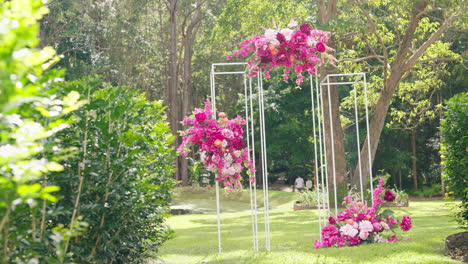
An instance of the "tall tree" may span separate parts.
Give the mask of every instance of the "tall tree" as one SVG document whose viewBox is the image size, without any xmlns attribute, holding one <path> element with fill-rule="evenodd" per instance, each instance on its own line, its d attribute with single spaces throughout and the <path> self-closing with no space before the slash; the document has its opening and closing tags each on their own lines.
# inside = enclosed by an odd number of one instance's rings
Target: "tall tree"
<svg viewBox="0 0 468 264">
<path fill-rule="evenodd" d="M 177 14 L 179 7 L 179 0 L 167 0 L 166 4 L 169 14 L 170 21 L 169 25 L 170 39 L 170 54 L 168 64 L 169 64 L 167 92 L 168 98 L 169 109 L 168 113 L 171 129 L 173 134 L 176 135 L 178 134 L 179 128 L 179 107 L 180 107 L 178 95 L 178 80 L 177 57 L 177 43 L 178 45 L 177 37 L 178 39 L 177 30 L 177 23 L 178 19 Z M 177 156 L 175 159 L 175 165 L 176 169 L 174 178 L 177 180 L 181 180 L 179 166 L 178 164 L 180 159 Z M 178 140 L 177 135 L 174 141 L 174 146 L 177 148 L 179 140 Z"/>
<path fill-rule="evenodd" d="M 353 12 L 343 13 L 342 19 L 355 19 L 357 26 L 362 22 L 361 34 L 355 41 L 369 53 L 357 61 L 377 60 L 381 65 L 383 77 L 381 81 L 382 86 L 379 98 L 375 104 L 372 118 L 370 122 L 370 134 L 366 136 L 361 152 L 362 174 L 369 175 L 370 165 L 367 158 L 370 151 L 371 157 L 371 162 L 374 160 L 379 140 L 392 99 L 401 81 L 406 78 L 415 65 L 425 62 L 445 58 L 444 50 L 438 51 L 432 48 L 446 30 L 450 28 L 466 10 L 466 4 L 462 1 L 443 2 L 422 0 L 414 1 L 384 1 L 372 2 L 357 0 L 353 0 L 349 9 Z M 431 20 L 433 12 L 442 12 L 444 19 L 440 22 Z M 353 175 L 358 175 L 360 167 L 356 166 Z M 360 180 L 354 176 L 352 183 L 357 184 Z M 370 149 L 368 149 L 367 140 L 370 140 Z M 366 176 L 364 184 L 369 183 Z"/>
<path fill-rule="evenodd" d="M 203 18 L 203 7 L 206 1 L 197 0 L 194 5 L 194 8 L 190 8 L 187 12 L 188 12 L 184 18 L 182 25 L 182 42 L 184 50 L 183 57 L 183 89 L 182 93 L 183 97 L 182 102 L 182 117 L 190 113 L 190 109 L 192 105 L 192 96 L 193 92 L 192 79 L 192 64 L 194 44 L 199 27 Z M 188 161 L 186 158 L 182 158 L 180 164 L 180 172 L 182 185 L 188 185 Z"/>
<path fill-rule="evenodd" d="M 325 141 L 327 152 L 326 161 L 327 159 L 327 167 L 329 178 L 330 176 L 329 182 L 333 184 L 333 177 L 336 173 L 336 186 L 346 186 L 347 180 L 347 173 L 345 155 L 345 147 L 341 122 L 337 122 L 340 118 L 340 111 L 339 107 L 340 103 L 338 88 L 336 85 L 325 85 L 320 87 L 322 91 L 322 97 L 324 113 L 324 119 L 325 133 L 327 136 Z M 330 22 L 337 18 L 338 14 L 337 4 L 338 0 L 317 0 L 318 7 L 317 9 L 318 23 L 320 27 L 324 27 L 331 28 Z M 336 73 L 336 68 L 330 65 L 329 66 L 320 68 L 320 80 L 324 80 L 327 82 L 325 78 L 328 74 Z M 336 39 L 333 35 L 328 45 L 335 49 L 337 48 Z M 329 78 L 330 82 L 335 82 L 336 78 Z M 333 143 L 331 138 L 333 132 Z M 331 116 L 329 110 L 331 108 Z"/>
</svg>

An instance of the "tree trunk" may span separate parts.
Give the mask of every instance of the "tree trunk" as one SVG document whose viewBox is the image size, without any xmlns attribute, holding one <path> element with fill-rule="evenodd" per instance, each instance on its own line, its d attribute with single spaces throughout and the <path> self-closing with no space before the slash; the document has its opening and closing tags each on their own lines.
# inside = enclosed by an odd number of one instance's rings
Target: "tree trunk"
<svg viewBox="0 0 468 264">
<path fill-rule="evenodd" d="M 417 170 L 417 162 L 416 143 L 416 133 L 417 133 L 416 129 L 414 129 L 412 130 L 411 139 L 412 157 L 412 173 L 414 190 L 417 191 L 418 191 Z"/>
<path fill-rule="evenodd" d="M 322 97 L 324 112 L 324 122 L 325 128 L 327 156 L 327 167 L 329 178 L 329 183 L 332 187 L 334 185 L 333 174 L 334 176 L 332 148 L 334 153 L 334 164 L 336 176 L 336 181 L 337 187 L 342 185 L 346 186 L 347 182 L 346 171 L 346 164 L 344 146 L 344 141 L 341 123 L 339 107 L 340 104 L 337 86 L 330 86 L 329 93 L 330 91 L 330 96 L 328 94 L 328 86 L 325 84 L 322 88 Z M 328 74 L 336 72 L 330 69 L 324 69 L 326 70 L 321 72 L 321 80 Z M 330 129 L 330 114 L 329 107 L 331 106 L 332 129 Z M 330 82 L 335 82 L 336 78 L 330 78 Z M 331 133 L 333 133 L 333 143 L 331 140 Z"/>
<path fill-rule="evenodd" d="M 170 20 L 170 54 L 169 69 L 168 88 L 169 110 L 168 114 L 172 132 L 176 137 L 173 144 L 177 149 L 179 140 L 178 139 L 179 110 L 179 106 L 177 94 L 178 83 L 177 60 L 177 22 L 178 0 L 171 0 L 167 3 L 169 4 Z M 176 180 L 180 180 L 179 166 L 178 157 L 176 157 L 174 162 L 175 164 L 175 172 L 174 177 Z"/>
<path fill-rule="evenodd" d="M 200 23 L 202 19 L 202 7 L 203 3 L 198 2 L 196 8 L 194 16 L 191 21 L 185 33 L 184 44 L 184 51 L 183 72 L 184 72 L 183 87 L 182 116 L 189 114 L 189 110 L 191 106 L 192 88 L 192 64 L 193 46 Z M 182 157 L 180 164 L 180 174 L 182 182 L 184 186 L 188 185 L 188 161 L 186 158 Z"/>
<path fill-rule="evenodd" d="M 346 165 L 344 147 L 344 142 L 339 109 L 339 96 L 337 86 L 330 86 L 330 101 L 328 94 L 328 86 L 321 87 L 322 93 L 322 99 L 324 111 L 324 122 L 326 138 L 325 143 L 327 151 L 326 159 L 329 178 L 329 188 L 332 189 L 334 184 L 333 175 L 334 175 L 333 166 L 332 146 L 334 149 L 336 179 L 336 186 L 338 190 L 343 186 L 346 190 L 347 179 L 346 172 Z M 337 0 L 329 0 L 326 4 L 324 0 L 318 0 L 318 17 L 321 24 L 326 25 L 337 16 Z M 320 71 L 320 80 L 322 80 L 329 74 L 336 73 L 336 69 L 333 67 L 323 67 Z M 332 48 L 336 49 L 336 44 L 332 36 L 328 44 Z M 332 120 L 333 122 L 332 129 L 330 129 L 330 115 L 329 108 L 331 105 Z M 331 133 L 333 133 L 333 142 L 331 142 Z M 333 82 L 334 78 L 330 78 L 330 81 Z M 334 190 L 330 190 L 332 194 Z"/>
</svg>

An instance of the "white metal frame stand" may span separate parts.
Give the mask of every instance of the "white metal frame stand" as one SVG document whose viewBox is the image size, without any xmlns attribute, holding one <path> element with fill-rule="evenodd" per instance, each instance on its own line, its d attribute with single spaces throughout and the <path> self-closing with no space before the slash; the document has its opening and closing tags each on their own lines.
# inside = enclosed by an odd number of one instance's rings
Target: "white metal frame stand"
<svg viewBox="0 0 468 264">
<path fill-rule="evenodd" d="M 317 172 L 316 186 L 318 186 L 318 190 L 317 194 L 318 204 L 319 232 L 327 224 L 330 213 L 330 200 L 327 164 L 326 158 L 327 151 L 331 151 L 333 180 L 334 210 L 336 216 L 338 212 L 337 189 L 336 182 L 335 153 L 334 144 L 331 144 L 331 150 L 327 150 L 325 140 L 327 136 L 325 131 L 324 116 L 324 111 L 322 93 L 326 86 L 328 97 L 328 102 L 331 102 L 330 89 L 330 85 L 353 85 L 355 115 L 357 142 L 358 162 L 361 199 L 364 199 L 364 194 L 363 177 L 361 168 L 359 126 L 359 120 L 357 98 L 357 88 L 356 83 L 363 81 L 365 108 L 365 115 L 367 135 L 369 135 L 369 118 L 366 73 L 348 73 L 346 74 L 329 74 L 319 83 L 316 76 L 315 81 L 316 97 L 314 101 L 313 88 L 313 81 L 311 76 L 311 94 L 312 98 L 313 132 L 316 169 L 320 168 L 320 174 Z M 371 155 L 369 150 L 368 160 L 369 164 L 369 172 L 371 195 L 373 195 L 372 168 Z M 354 78 L 349 81 L 344 81 L 330 82 L 330 77 L 339 77 Z M 333 131 L 333 121 L 331 109 L 331 103 L 329 103 L 329 109 L 328 109 L 330 121 L 330 131 Z M 370 139 L 368 137 L 367 145 L 370 150 Z M 333 133 L 330 134 L 331 142 L 333 142 Z"/>
<path fill-rule="evenodd" d="M 215 75 L 221 75 L 238 74 L 243 76 L 245 102 L 245 114 L 247 137 L 247 146 L 249 149 L 249 159 L 252 159 L 254 169 L 256 169 L 255 160 L 255 147 L 253 105 L 254 86 L 253 78 L 249 78 L 245 69 L 248 63 L 213 63 L 211 69 L 210 79 L 211 87 L 211 99 L 213 118 L 216 119 L 216 88 Z M 260 72 L 256 75 L 257 81 L 257 90 L 260 133 L 261 160 L 263 187 L 265 234 L 265 247 L 267 251 L 271 251 L 270 242 L 269 206 L 268 189 L 268 171 L 266 149 L 265 120 L 264 112 L 263 85 L 262 73 Z M 249 188 L 251 215 L 252 220 L 253 248 L 254 252 L 259 250 L 258 239 L 258 214 L 256 185 L 249 180 Z M 216 180 L 216 205 L 218 236 L 218 252 L 222 253 L 221 238 L 221 221 L 219 189 L 219 184 Z M 217 67 L 228 66 L 237 66 L 244 66 L 243 71 L 217 71 Z M 255 171 L 254 175 L 255 179 L 257 174 Z"/>
<path fill-rule="evenodd" d="M 315 79 L 315 99 L 314 95 L 314 82 L 311 74 L 310 79 L 311 101 L 313 125 L 314 153 L 314 161 L 316 165 L 317 174 L 316 183 L 317 189 L 319 232 L 327 224 L 330 213 L 329 177 L 327 167 L 327 152 L 331 151 L 332 163 L 334 206 L 335 215 L 339 214 L 338 209 L 334 144 L 331 144 L 331 150 L 326 149 L 325 139 L 329 136 L 333 142 L 333 133 L 326 135 L 324 119 L 324 110 L 322 94 L 325 86 L 327 89 L 328 101 L 331 102 L 330 85 L 353 85 L 358 159 L 361 198 L 364 197 L 363 177 L 361 168 L 360 149 L 359 124 L 356 83 L 362 81 L 364 88 L 366 129 L 369 136 L 369 118 L 366 73 L 348 73 L 346 74 L 329 74 L 319 83 L 316 74 Z M 217 67 L 228 66 L 247 66 L 247 63 L 213 63 L 211 69 L 210 79 L 211 85 L 211 99 L 213 116 L 216 120 L 216 94 L 215 75 L 239 74 L 243 76 L 245 102 L 245 118 L 247 122 L 247 145 L 249 149 L 249 156 L 253 161 L 255 170 L 255 146 L 253 108 L 253 89 L 255 82 L 247 76 L 245 69 L 241 71 L 217 71 Z M 263 81 L 262 72 L 258 72 L 256 76 L 258 102 L 262 176 L 263 182 L 265 234 L 265 247 L 267 251 L 271 251 L 270 242 L 269 204 L 268 191 L 268 171 L 266 149 L 265 120 L 264 109 Z M 256 195 L 256 185 L 249 182 L 249 188 L 253 241 L 253 250 L 258 252 L 258 211 Z M 221 238 L 221 220 L 219 190 L 219 183 L 216 181 L 216 204 L 218 236 L 218 252 L 222 253 Z M 370 186 L 372 195 L 373 186 L 372 179 L 372 166 L 370 150 L 368 154 Z M 338 77 L 354 78 L 350 81 L 344 81 L 330 82 L 330 77 Z M 331 109 L 331 103 L 329 105 L 330 131 L 333 131 L 333 121 Z M 370 149 L 370 140 L 367 140 L 368 149 Z"/>
</svg>

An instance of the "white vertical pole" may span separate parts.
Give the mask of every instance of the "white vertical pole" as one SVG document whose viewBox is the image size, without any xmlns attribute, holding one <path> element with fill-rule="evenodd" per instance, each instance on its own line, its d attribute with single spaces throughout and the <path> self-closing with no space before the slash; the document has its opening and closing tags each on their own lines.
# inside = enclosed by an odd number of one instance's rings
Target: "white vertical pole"
<svg viewBox="0 0 468 264">
<path fill-rule="evenodd" d="M 368 107 L 367 87 L 367 85 L 366 74 L 364 73 L 363 72 L 364 84 L 365 106 L 366 116 L 366 123 L 367 135 L 368 155 L 368 160 L 369 172 L 370 182 L 371 192 L 372 206 L 373 204 L 373 186 L 372 167 L 371 151 L 370 136 L 369 120 Z"/>
<path fill-rule="evenodd" d="M 216 207 L 217 219 L 218 239 L 218 252 L 220 253 L 222 252 L 221 241 L 221 235 L 220 214 L 220 204 L 219 187 L 219 183 L 217 179 L 215 179 L 216 193 Z M 216 103 L 215 84 L 215 77 L 214 70 L 215 72 L 215 67 L 216 66 L 212 65 L 211 72 L 211 100 L 212 106 L 211 104 L 213 118 L 216 119 Z M 217 177 L 217 175 L 214 176 Z"/>
<path fill-rule="evenodd" d="M 328 213 L 324 214 L 324 210 L 328 210 L 326 203 L 327 203 L 326 196 L 325 188 L 326 186 L 324 180 L 326 173 L 326 157 L 324 161 L 324 137 L 322 137 L 323 119 L 322 106 L 321 95 L 322 93 L 320 91 L 321 87 L 318 82 L 318 75 L 315 76 L 316 88 L 317 107 L 318 113 L 317 112 L 318 125 L 318 129 L 320 144 L 319 143 L 320 161 L 320 174 L 321 184 L 319 189 L 320 197 L 322 204 L 321 214 L 323 217 L 323 226 L 327 225 L 326 224 L 326 216 Z"/>
<path fill-rule="evenodd" d="M 314 160 L 315 164 L 314 169 L 314 175 L 316 175 L 316 181 L 317 203 L 317 209 L 319 228 L 319 234 L 321 234 L 322 226 L 321 208 L 320 195 L 319 178 L 318 169 L 319 167 L 317 155 L 317 146 L 316 127 L 315 106 L 314 102 L 313 83 L 313 78 L 311 74 L 309 74 L 310 80 L 311 101 L 312 107 L 311 112 L 312 110 L 313 128 L 314 152 Z"/>
<path fill-rule="evenodd" d="M 253 106 L 253 101 L 252 78 L 249 78 L 249 90 L 250 112 L 250 123 L 252 148 L 251 150 L 252 156 L 251 154 L 254 169 L 256 170 L 255 146 L 255 134 L 254 127 Z M 255 251 L 259 251 L 258 244 L 258 219 L 257 202 L 256 181 L 254 185 L 253 183 L 254 193 L 253 195 L 254 199 L 254 209 L 255 237 L 255 244 L 254 242 Z M 257 171 L 256 173 L 255 171 L 254 176 L 257 182 Z"/>
<path fill-rule="evenodd" d="M 357 142 L 358 160 L 358 164 L 360 180 L 361 202 L 362 201 L 363 203 L 364 199 L 364 194 L 362 178 L 362 169 L 360 153 L 361 153 L 360 149 L 360 145 L 359 126 L 358 107 L 357 100 L 357 92 L 356 83 L 353 84 L 354 92 L 354 100 L 355 112 L 356 132 Z"/>
<path fill-rule="evenodd" d="M 260 86 L 258 87 L 259 91 L 259 98 L 260 106 L 259 104 L 260 120 L 260 134 L 261 138 L 262 166 L 262 171 L 264 190 L 264 208 L 265 226 L 266 246 L 266 250 L 269 251 L 271 250 L 270 245 L 270 236 L 269 213 L 268 188 L 268 175 L 266 146 L 265 129 L 264 105 L 263 86 L 262 72 L 261 71 L 257 74 L 260 81 Z"/>
<path fill-rule="evenodd" d="M 329 109 L 330 127 L 331 142 L 332 154 L 332 159 L 333 177 L 334 187 L 333 185 L 334 193 L 335 211 L 335 215 L 339 214 L 338 213 L 337 206 L 337 196 L 336 175 L 335 159 L 334 144 L 334 140 L 333 125 L 331 101 L 330 84 L 329 76 L 327 74 L 328 100 Z"/>
<path fill-rule="evenodd" d="M 321 84 L 318 89 L 319 89 L 320 93 L 321 110 L 322 122 L 323 142 L 324 158 L 323 156 L 325 168 L 325 185 L 323 186 L 325 194 L 326 204 L 327 216 L 329 216 L 330 209 L 329 194 L 329 188 L 328 190 L 329 182 L 328 167 L 327 154 L 326 139 L 325 118 L 324 110 L 323 97 L 323 89 Z"/>
<path fill-rule="evenodd" d="M 249 182 L 249 193 L 250 199 L 251 217 L 252 231 L 253 245 L 253 249 L 254 251 L 258 251 L 256 245 L 257 238 L 256 227 L 255 229 L 256 223 L 255 225 L 256 219 L 255 218 L 256 211 L 254 208 L 253 200 L 255 199 L 253 196 L 252 187 L 252 183 L 250 178 L 250 176 L 248 180 Z M 247 78 L 246 74 L 243 75 L 244 81 L 244 90 L 245 112 L 246 125 L 247 137 L 247 145 L 249 150 L 248 154 L 248 158 L 250 161 L 251 157 L 250 152 L 251 147 L 250 140 L 249 117 L 249 110 L 247 86 Z"/>
</svg>

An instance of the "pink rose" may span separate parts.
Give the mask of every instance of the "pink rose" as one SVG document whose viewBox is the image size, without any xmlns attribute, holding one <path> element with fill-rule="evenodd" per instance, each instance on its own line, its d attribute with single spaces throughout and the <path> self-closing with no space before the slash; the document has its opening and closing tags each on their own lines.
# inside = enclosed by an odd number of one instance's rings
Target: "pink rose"
<svg viewBox="0 0 468 264">
<path fill-rule="evenodd" d="M 318 42 L 317 44 L 316 42 L 316 47 L 317 51 L 321 52 L 325 52 L 326 51 L 326 47 L 325 44 L 321 43 L 323 42 Z"/>
</svg>

